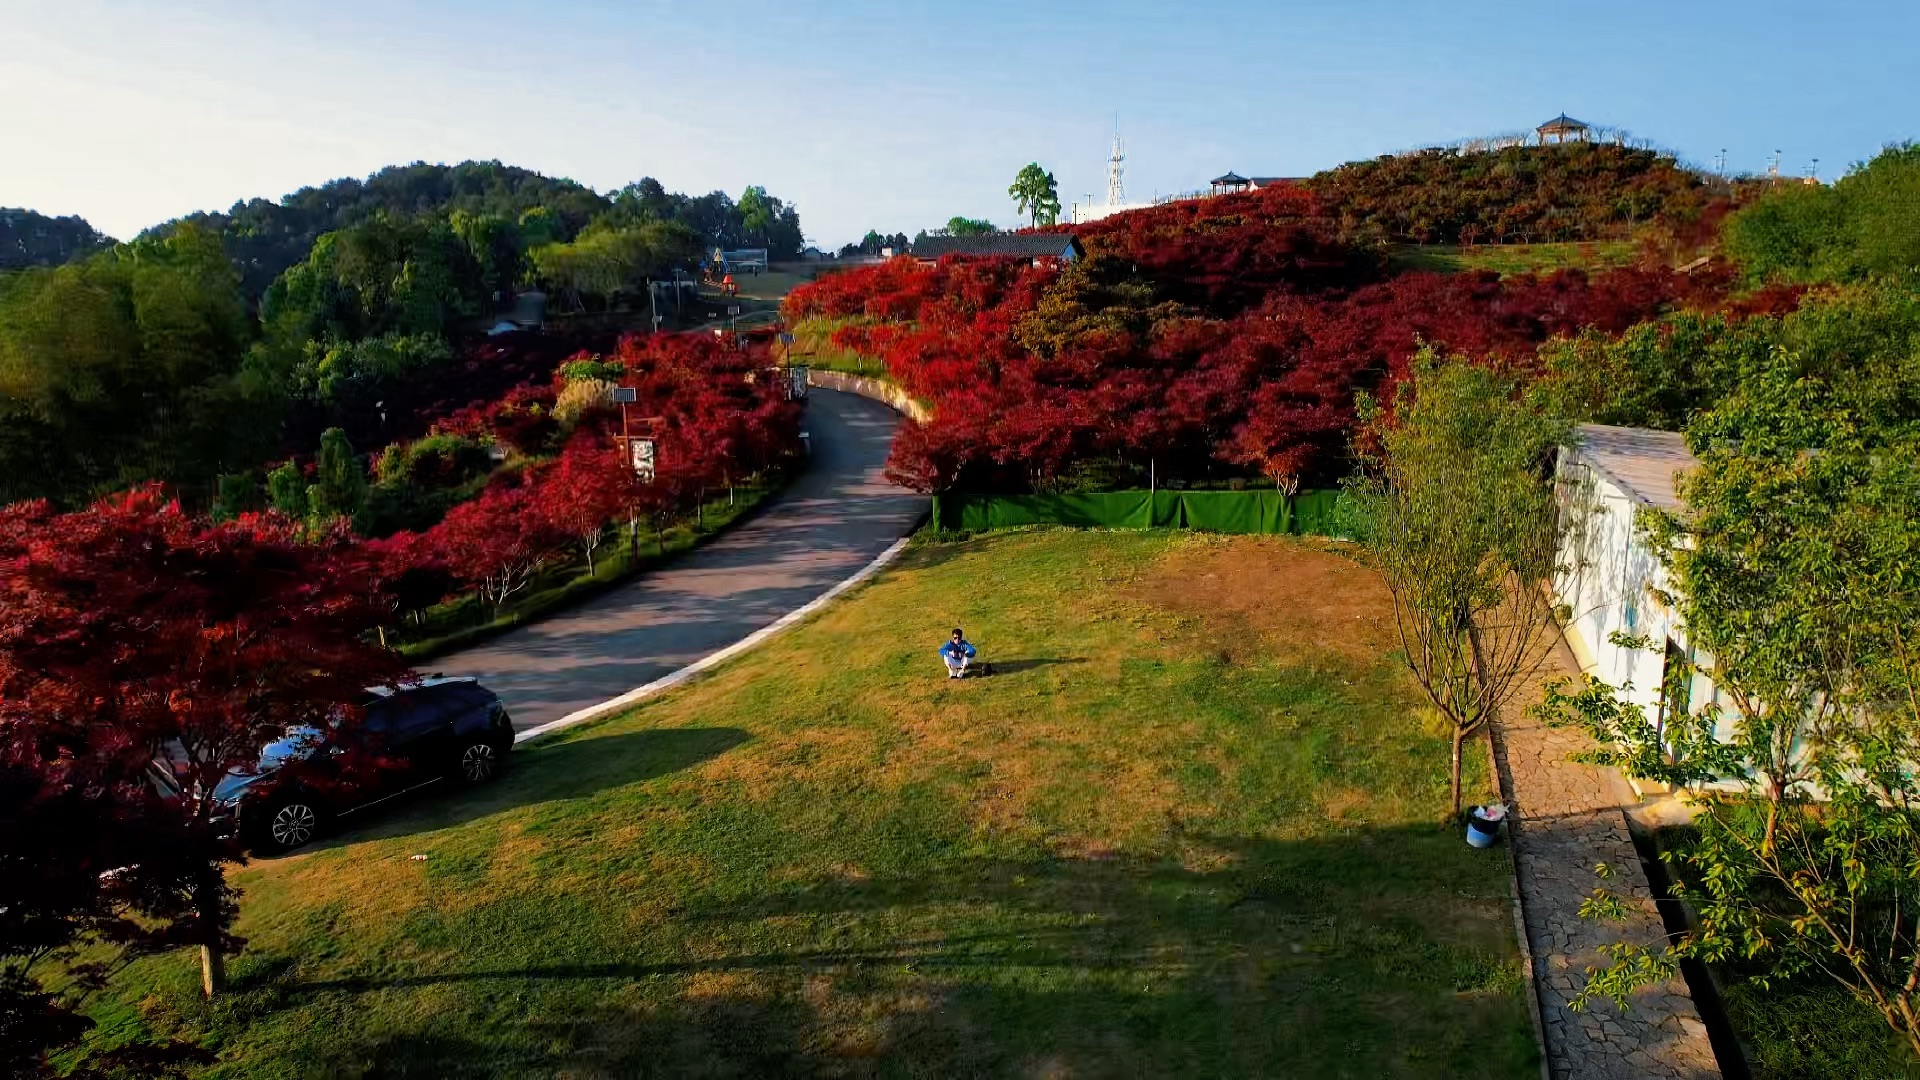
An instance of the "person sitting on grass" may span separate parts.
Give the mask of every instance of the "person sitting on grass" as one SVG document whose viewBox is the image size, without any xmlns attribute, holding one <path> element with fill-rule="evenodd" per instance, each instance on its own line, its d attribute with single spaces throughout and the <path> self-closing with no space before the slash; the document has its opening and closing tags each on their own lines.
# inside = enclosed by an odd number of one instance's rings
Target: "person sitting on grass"
<svg viewBox="0 0 1920 1080">
<path fill-rule="evenodd" d="M 945 663 L 949 678 L 962 678 L 969 664 L 976 653 L 975 647 L 965 639 L 962 629 L 956 627 L 952 632 L 951 639 L 941 647 L 940 653 Z"/>
</svg>

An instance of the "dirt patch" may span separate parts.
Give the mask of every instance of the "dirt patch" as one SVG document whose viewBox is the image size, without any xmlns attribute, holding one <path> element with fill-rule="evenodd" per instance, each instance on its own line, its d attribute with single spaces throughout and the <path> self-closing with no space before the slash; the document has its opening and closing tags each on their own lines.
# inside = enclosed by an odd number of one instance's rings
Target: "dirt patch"
<svg viewBox="0 0 1920 1080">
<path fill-rule="evenodd" d="M 1132 588 L 1136 597 L 1182 618 L 1231 664 L 1251 646 L 1262 646 L 1276 654 L 1307 660 L 1329 653 L 1370 665 L 1400 646 L 1392 624 L 1392 597 L 1378 576 L 1346 555 L 1316 542 L 1277 537 L 1195 537 L 1171 551 Z"/>
</svg>

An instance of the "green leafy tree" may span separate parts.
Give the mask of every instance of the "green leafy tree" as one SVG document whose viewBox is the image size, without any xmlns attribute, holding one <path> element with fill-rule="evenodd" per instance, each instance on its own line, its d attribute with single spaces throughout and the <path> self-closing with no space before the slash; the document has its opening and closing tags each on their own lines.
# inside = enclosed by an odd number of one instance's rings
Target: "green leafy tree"
<svg viewBox="0 0 1920 1080">
<path fill-rule="evenodd" d="M 1827 187 L 1792 185 L 1762 197 L 1759 201 L 1731 216 L 1724 227 L 1723 242 L 1727 254 L 1755 280 L 1813 281 L 1842 279 L 1853 275 L 1845 207 L 1842 196 Z"/>
<path fill-rule="evenodd" d="M 301 470 L 294 461 L 288 460 L 268 473 L 267 480 L 268 502 L 272 509 L 290 518 L 304 519 L 308 513 L 307 485 Z"/>
<path fill-rule="evenodd" d="M 1724 315 L 1682 312 L 1634 327 L 1617 336 L 1591 331 L 1543 344 L 1538 357 L 1546 375 L 1536 388 L 1555 411 L 1573 420 L 1681 431 L 1695 415 L 1713 408 L 1742 386 L 1784 362 L 1801 375 L 1820 379 L 1847 393 L 1869 394 L 1888 369 L 1906 363 L 1920 334 L 1920 293 L 1911 277 L 1891 274 L 1887 278 L 1810 293 L 1798 310 L 1781 317 L 1728 318 Z"/>
<path fill-rule="evenodd" d="M 533 250 L 532 258 L 539 277 L 577 303 L 581 296 L 609 298 L 619 291 L 643 292 L 649 280 L 666 277 L 671 268 L 697 259 L 701 244 L 690 228 L 676 222 L 653 221 L 627 227 L 597 224 L 584 231 L 574 243 L 550 245 Z"/>
<path fill-rule="evenodd" d="M 1865 164 L 1854 169 L 1835 186 L 1846 200 L 1851 244 L 1855 253 L 1854 261 L 1863 272 L 1874 274 L 1904 273 L 1920 270 L 1920 142 L 1891 146 Z"/>
<path fill-rule="evenodd" d="M 1036 163 L 1029 163 L 1020 170 L 1007 192 L 1015 202 L 1018 212 L 1029 216 L 1032 225 L 1053 225 L 1057 219 L 1061 209 L 1056 179 Z"/>
<path fill-rule="evenodd" d="M 966 236 L 989 235 L 998 231 L 992 222 L 982 219 L 970 219 L 963 216 L 956 216 L 949 219 L 945 226 L 945 231 L 952 236 Z"/>
<path fill-rule="evenodd" d="M 1667 568 L 1672 592 L 1659 598 L 1680 615 L 1697 656 L 1670 678 L 1658 724 L 1596 679 L 1554 686 L 1541 710 L 1551 722 L 1581 725 L 1604 747 L 1589 757 L 1633 774 L 1698 788 L 1698 842 L 1674 857 L 1691 871 L 1680 875 L 1697 924 L 1674 945 L 1623 943 L 1586 992 L 1622 1000 L 1637 987 L 1672 975 L 1681 959 L 1765 964 L 1768 978 L 1818 974 L 1848 989 L 1920 1053 L 1920 913 L 1913 896 L 1920 846 L 1920 605 L 1920 409 L 1920 362 L 1881 366 L 1876 381 L 1846 385 L 1809 375 L 1784 349 L 1688 429 L 1700 466 L 1679 482 L 1685 513 L 1648 513 L 1642 523 L 1647 543 Z M 1602 888 L 1588 906 L 1595 916 L 1618 914 L 1622 901 Z M 1698 672 L 1713 680 L 1711 700 L 1679 692 Z"/>
<path fill-rule="evenodd" d="M 1389 411 L 1364 396 L 1355 450 L 1362 467 L 1346 486 L 1349 525 L 1393 595 L 1395 624 L 1409 671 L 1451 728 L 1450 784 L 1454 812 L 1462 809 L 1462 744 L 1497 715 L 1547 659 L 1554 631 L 1546 586 L 1553 572 L 1562 527 L 1544 467 L 1567 436 L 1566 426 L 1523 402 L 1516 381 L 1471 362 L 1441 361 L 1424 349 Z"/>
<path fill-rule="evenodd" d="M 764 187 L 755 185 L 747 187 L 736 204 L 740 214 L 742 227 L 749 236 L 764 239 L 766 232 L 777 222 L 777 200 L 770 200 Z"/>
<path fill-rule="evenodd" d="M 209 516 L 216 522 L 231 521 L 244 514 L 265 508 L 260 473 L 256 471 L 224 474 L 219 477 Z"/>
<path fill-rule="evenodd" d="M 1832 186 L 1788 184 L 1728 217 L 1722 238 L 1729 254 L 1754 279 L 1811 282 L 1856 280 L 1869 275 L 1906 274 L 1920 268 L 1920 143 L 1890 145 L 1872 160 L 1857 165 Z"/>
<path fill-rule="evenodd" d="M 449 217 L 449 225 L 465 246 L 468 254 L 478 266 L 481 284 L 489 299 L 496 303 L 508 300 L 527 267 L 526 246 L 519 228 L 511 219 L 495 214 L 474 214 L 456 209 Z"/>
<path fill-rule="evenodd" d="M 538 206 L 527 209 L 519 218 L 518 229 L 525 248 L 531 248 L 546 244 L 560 242 L 564 237 L 564 223 L 556 212 L 547 207 Z"/>
<path fill-rule="evenodd" d="M 316 520 L 324 522 L 337 517 L 351 518 L 360 512 L 367 498 L 368 482 L 365 470 L 342 429 L 331 428 L 322 433 L 316 464 L 316 482 L 307 489 L 308 515 Z"/>
<path fill-rule="evenodd" d="M 197 494 L 216 473 L 258 461 L 272 432 L 261 432 L 254 418 L 275 413 L 278 405 L 239 378 L 251 328 L 234 273 L 214 234 L 185 226 L 164 238 L 147 238 L 63 267 L 19 271 L 0 280 L 0 501 L 44 497 L 71 506 L 118 485 L 150 479 L 170 480 Z"/>
</svg>

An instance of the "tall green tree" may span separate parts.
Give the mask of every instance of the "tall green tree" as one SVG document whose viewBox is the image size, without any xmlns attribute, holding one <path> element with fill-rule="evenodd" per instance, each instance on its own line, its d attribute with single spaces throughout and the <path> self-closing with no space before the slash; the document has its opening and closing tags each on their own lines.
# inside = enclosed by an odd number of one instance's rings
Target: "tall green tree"
<svg viewBox="0 0 1920 1080">
<path fill-rule="evenodd" d="M 1907 361 L 1880 367 L 1871 383 L 1841 384 L 1813 375 L 1783 349 L 1689 428 L 1688 441 L 1701 464 L 1678 482 L 1686 511 L 1644 516 L 1645 541 L 1666 567 L 1672 587 L 1661 599 L 1678 614 L 1697 653 L 1670 673 L 1659 724 L 1597 679 L 1554 687 L 1542 709 L 1550 721 L 1583 726 L 1602 748 L 1589 757 L 1637 775 L 1695 788 L 1699 841 L 1679 855 L 1683 893 L 1697 914 L 1696 924 L 1671 947 L 1623 946 L 1587 991 L 1622 1000 L 1637 987 L 1670 976 L 1683 958 L 1765 964 L 1769 978 L 1819 975 L 1845 987 L 1920 1053 L 1920 907 L 1913 900 L 1920 853 L 1920 590 L 1920 348 Z M 1602 888 L 1588 907 L 1596 915 L 1619 914 L 1622 901 Z M 1683 693 L 1698 672 L 1713 680 L 1711 697 Z"/>
<path fill-rule="evenodd" d="M 952 236 L 972 236 L 993 234 L 998 231 L 991 221 L 983 219 L 972 219 L 961 216 L 956 216 L 949 219 L 945 226 L 945 231 Z"/>
<path fill-rule="evenodd" d="M 1462 746 L 1505 708 L 1548 657 L 1555 630 L 1548 590 L 1565 521 L 1557 513 L 1546 466 L 1567 436 L 1566 425 L 1525 404 L 1517 381 L 1474 363 L 1442 360 L 1423 350 L 1410 380 L 1401 384 L 1390 411 L 1363 396 L 1362 427 L 1354 447 L 1362 467 L 1346 484 L 1349 524 L 1393 596 L 1395 625 L 1409 671 L 1451 728 L 1450 786 L 1454 811 L 1462 809 Z"/>
<path fill-rule="evenodd" d="M 648 281 L 666 277 L 672 268 L 698 258 L 701 242 L 688 226 L 672 221 L 651 221 L 627 227 L 596 223 L 572 243 L 549 245 L 533 250 L 532 259 L 538 276 L 576 304 L 586 295 L 606 299 L 621 291 L 643 292 Z"/>
<path fill-rule="evenodd" d="M 462 242 L 478 268 L 481 287 L 493 303 L 500 303 L 508 299 L 526 270 L 526 245 L 519 228 L 513 220 L 502 215 L 455 210 L 449 217 L 449 225 Z"/>
<path fill-rule="evenodd" d="M 746 188 L 737 204 L 743 228 L 750 237 L 757 237 L 763 240 L 768 229 L 775 224 L 777 212 L 776 204 L 771 202 L 764 187 L 756 185 Z"/>
<path fill-rule="evenodd" d="M 241 359 L 252 331 L 236 277 L 215 235 L 186 226 L 161 239 L 149 237 L 58 268 L 25 270 L 0 280 L 0 501 L 43 496 L 71 506 L 120 484 L 158 478 L 204 488 L 216 473 L 255 463 L 273 434 L 258 422 L 278 413 L 266 390 L 243 379 Z"/>
<path fill-rule="evenodd" d="M 563 239 L 564 223 L 554 211 L 544 206 L 537 206 L 528 209 L 520 215 L 517 226 L 525 247 L 530 248 L 546 244 L 559 242 Z"/>
<path fill-rule="evenodd" d="M 298 465 L 293 460 L 287 460 L 267 474 L 267 491 L 269 507 L 294 520 L 304 519 L 308 511 L 307 484 Z"/>
<path fill-rule="evenodd" d="M 367 471 L 355 453 L 343 429 L 331 428 L 322 433 L 317 456 L 315 482 L 307 490 L 308 514 L 315 520 L 324 522 L 337 517 L 351 518 L 360 512 L 366 501 L 368 490 Z"/>
<path fill-rule="evenodd" d="M 1035 226 L 1055 224 L 1061 209 L 1057 184 L 1052 174 L 1042 169 L 1036 162 L 1022 167 L 1008 191 L 1016 204 L 1017 212 L 1029 215 L 1031 224 Z"/>
<path fill-rule="evenodd" d="M 1907 274 L 1920 268 L 1920 142 L 1891 145 L 1871 160 L 1857 165 L 1832 186 L 1787 184 L 1730 216 L 1724 227 L 1723 242 L 1730 256 L 1754 279 L 1804 282 L 1849 281 L 1872 275 Z"/>
</svg>

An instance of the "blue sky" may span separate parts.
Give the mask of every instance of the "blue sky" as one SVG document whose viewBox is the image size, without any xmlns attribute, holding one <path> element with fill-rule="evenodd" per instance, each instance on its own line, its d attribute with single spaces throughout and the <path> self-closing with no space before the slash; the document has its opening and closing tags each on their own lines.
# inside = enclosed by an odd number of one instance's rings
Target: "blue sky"
<svg viewBox="0 0 1920 1080">
<path fill-rule="evenodd" d="M 368 2 L 0 0 L 0 204 L 82 216 L 123 239 L 158 220 L 412 160 L 498 159 L 607 189 L 649 174 L 690 193 L 760 184 L 798 205 L 809 238 L 835 247 L 870 228 L 911 233 L 959 213 L 1014 224 L 1005 189 L 1020 165 L 1036 159 L 1058 175 L 1063 201 L 1105 194 L 1104 164 L 1116 114 L 1127 143 L 1129 199 L 1194 188 L 1227 168 L 1251 175 L 1296 175 L 1399 149 L 1530 127 L 1558 113 L 1624 129 L 1707 164 L 1724 148 L 1733 169 L 1762 170 L 1776 148 L 1796 176 L 1816 157 L 1826 178 L 1891 141 L 1918 137 L 1920 2 L 1614 1 L 1606 4 L 1317 2 L 807 2 Z"/>
</svg>

